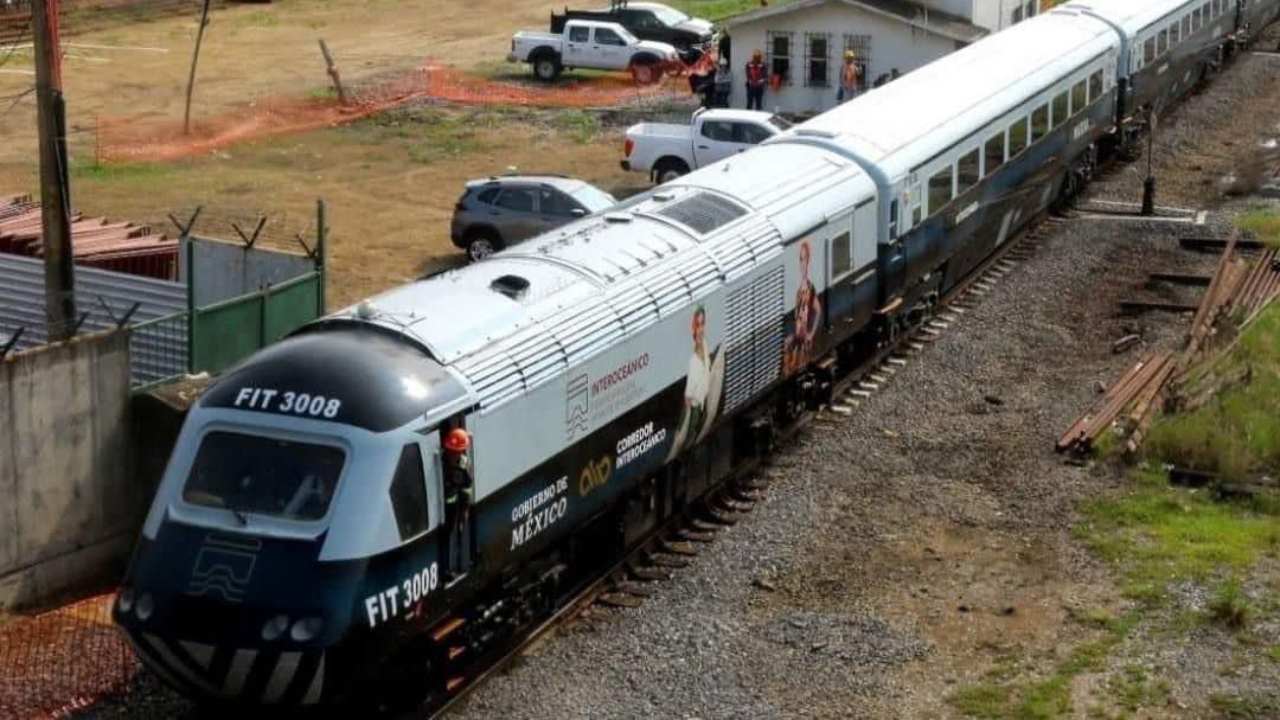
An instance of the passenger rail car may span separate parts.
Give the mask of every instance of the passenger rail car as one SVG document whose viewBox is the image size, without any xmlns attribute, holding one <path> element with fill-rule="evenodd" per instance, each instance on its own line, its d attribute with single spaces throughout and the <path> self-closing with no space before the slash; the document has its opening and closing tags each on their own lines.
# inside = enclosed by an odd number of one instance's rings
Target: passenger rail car
<svg viewBox="0 0 1280 720">
<path fill-rule="evenodd" d="M 776 426 L 830 399 L 832 381 L 845 368 L 927 314 L 938 299 L 1046 206 L 1072 196 L 1089 177 L 1102 151 L 1130 142 L 1136 109 L 1177 99 L 1193 79 L 1276 15 L 1278 0 L 1252 0 L 1229 6 L 1171 0 L 1079 0 L 980 41 L 745 152 L 468 267 L 403 286 L 307 325 L 221 377 L 190 411 L 142 532 L 113 613 L 146 665 L 180 691 L 203 700 L 296 706 L 338 703 L 376 687 L 405 688 L 444 698 L 506 641 L 550 612 L 596 561 L 613 557 L 723 481 L 738 462 L 768 452 Z"/>
</svg>

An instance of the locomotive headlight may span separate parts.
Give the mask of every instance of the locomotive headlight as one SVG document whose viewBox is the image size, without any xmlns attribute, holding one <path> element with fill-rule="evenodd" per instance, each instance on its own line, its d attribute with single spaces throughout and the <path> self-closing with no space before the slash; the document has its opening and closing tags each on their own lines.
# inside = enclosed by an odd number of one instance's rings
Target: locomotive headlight
<svg viewBox="0 0 1280 720">
<path fill-rule="evenodd" d="M 322 630 L 324 625 L 323 619 L 319 617 L 311 617 L 299 620 L 294 623 L 290 631 L 290 637 L 296 642 L 308 642 L 316 638 Z"/>
<path fill-rule="evenodd" d="M 154 600 L 150 593 L 144 592 L 138 598 L 136 602 L 136 614 L 139 620 L 146 621 L 151 617 L 154 611 Z"/>
<path fill-rule="evenodd" d="M 119 594 L 117 598 L 118 607 L 120 614 L 127 614 L 133 609 L 135 602 L 135 591 L 130 587 L 125 587 Z"/>
<path fill-rule="evenodd" d="M 289 618 L 285 615 L 277 615 L 266 622 L 262 629 L 261 635 L 264 640 L 269 642 L 274 641 L 286 632 L 289 628 Z"/>
</svg>

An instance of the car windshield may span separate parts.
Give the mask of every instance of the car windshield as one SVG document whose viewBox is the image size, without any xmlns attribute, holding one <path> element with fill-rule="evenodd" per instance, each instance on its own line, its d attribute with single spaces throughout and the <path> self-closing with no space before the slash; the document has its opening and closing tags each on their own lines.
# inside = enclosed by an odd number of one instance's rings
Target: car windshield
<svg viewBox="0 0 1280 720">
<path fill-rule="evenodd" d="M 616 199 L 593 185 L 585 184 L 571 192 L 572 197 L 584 206 L 591 213 L 599 212 L 616 204 Z"/>
<path fill-rule="evenodd" d="M 211 432 L 204 437 L 183 491 L 183 501 L 193 505 L 230 510 L 244 524 L 248 514 L 298 521 L 315 521 L 324 517 L 332 500 L 346 455 L 337 447 L 228 432 Z"/>
<path fill-rule="evenodd" d="M 792 123 L 778 115 L 773 115 L 768 118 L 768 123 L 779 130 L 784 131 L 792 127 Z"/>
<path fill-rule="evenodd" d="M 664 24 L 670 27 L 673 27 L 689 19 L 689 17 L 679 11 L 672 8 L 659 6 L 653 8 L 655 16 Z"/>
</svg>

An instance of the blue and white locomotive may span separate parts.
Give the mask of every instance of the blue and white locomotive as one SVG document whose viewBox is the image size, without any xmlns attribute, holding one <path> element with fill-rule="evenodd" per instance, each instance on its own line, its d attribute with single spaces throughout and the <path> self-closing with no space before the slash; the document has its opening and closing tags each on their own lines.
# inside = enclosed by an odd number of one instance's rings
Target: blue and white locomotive
<svg viewBox="0 0 1280 720">
<path fill-rule="evenodd" d="M 1079 0 L 969 46 L 738 155 L 471 266 L 404 286 L 310 324 L 221 377 L 190 412 L 148 517 L 114 612 L 145 664 L 182 693 L 207 700 L 303 706 L 338 702 L 375 684 L 405 683 L 442 698 L 506 638 L 549 612 L 572 586 L 579 568 L 613 556 L 723 480 L 737 461 L 767 451 L 778 423 L 827 400 L 838 372 L 927 313 L 936 299 L 1046 207 L 1078 190 L 1102 153 L 1126 144 L 1145 108 L 1166 106 L 1278 13 L 1280 0 Z"/>
</svg>

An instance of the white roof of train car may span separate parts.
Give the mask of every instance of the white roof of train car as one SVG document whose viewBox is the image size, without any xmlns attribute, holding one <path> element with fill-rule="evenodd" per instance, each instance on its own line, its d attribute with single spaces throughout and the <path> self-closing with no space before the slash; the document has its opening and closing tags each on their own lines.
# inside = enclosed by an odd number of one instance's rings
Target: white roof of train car
<svg viewBox="0 0 1280 720">
<path fill-rule="evenodd" d="M 1082 2 L 1072 2 L 1058 8 L 1064 10 L 1087 11 L 1113 22 L 1130 34 L 1138 32 L 1177 9 L 1188 4 L 1188 0 L 1091 0 Z"/>
<path fill-rule="evenodd" d="M 1119 49 L 1119 36 L 1102 21 L 1079 14 L 1054 12 L 1023 22 L 925 66 L 768 141 L 785 143 L 789 137 L 816 134 L 868 161 L 880 165 L 894 180 L 1038 93 L 1064 73 L 1111 48 Z"/>
<path fill-rule="evenodd" d="M 874 183 L 853 163 L 816 147 L 778 146 L 751 150 L 712 165 L 617 206 L 604 214 L 582 219 L 504 251 L 485 261 L 401 286 L 328 316 L 375 324 L 404 335 L 424 347 L 441 363 L 453 364 L 479 351 L 526 341 L 531 333 L 550 332 L 590 309 L 613 303 L 637 283 L 711 263 L 721 280 L 760 259 L 749 243 L 759 241 L 759 223 L 775 226 L 785 239 L 829 220 L 836 210 L 875 196 Z M 736 207 L 740 215 L 705 233 L 665 215 L 672 207 L 697 196 L 711 196 L 732 213 Z M 493 288 L 495 280 L 510 275 L 528 281 L 527 289 L 513 298 Z M 614 306 L 620 315 L 630 309 Z"/>
</svg>

